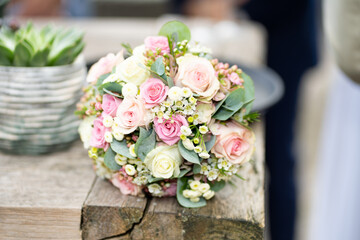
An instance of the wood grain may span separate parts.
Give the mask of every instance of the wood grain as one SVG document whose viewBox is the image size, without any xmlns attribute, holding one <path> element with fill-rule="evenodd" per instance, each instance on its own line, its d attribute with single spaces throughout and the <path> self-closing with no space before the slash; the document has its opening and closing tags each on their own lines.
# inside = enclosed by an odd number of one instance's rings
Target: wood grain
<svg viewBox="0 0 360 240">
<path fill-rule="evenodd" d="M 85 202 L 82 212 L 82 237 L 85 239 L 98 239 L 123 234 L 133 227 L 134 224 L 139 222 L 143 215 L 145 207 L 146 207 L 147 199 L 145 198 L 122 195 L 119 190 L 110 183 L 110 182 L 97 178 L 93 187 L 88 197 Z"/>
<path fill-rule="evenodd" d="M 80 239 L 80 230 L 81 208 L 92 185 L 94 180 L 94 175 L 90 161 L 80 142 L 76 142 L 71 148 L 64 152 L 57 153 L 39 156 L 17 156 L 4 154 L 0 153 L 0 239 Z"/>
<path fill-rule="evenodd" d="M 228 185 L 209 201 L 206 207 L 195 209 L 187 209 L 180 207 L 175 198 L 157 198 L 147 199 L 124 196 L 114 187 L 109 183 L 99 179 L 96 182 L 84 206 L 82 230 L 84 239 L 98 239 L 102 238 L 121 239 L 194 239 L 199 240 L 204 239 L 263 239 L 265 222 L 264 209 L 264 134 L 263 124 L 257 124 L 253 126 L 257 137 L 255 159 L 252 163 L 245 164 L 239 173 L 247 179 L 246 181 L 234 178 L 235 187 Z"/>
</svg>

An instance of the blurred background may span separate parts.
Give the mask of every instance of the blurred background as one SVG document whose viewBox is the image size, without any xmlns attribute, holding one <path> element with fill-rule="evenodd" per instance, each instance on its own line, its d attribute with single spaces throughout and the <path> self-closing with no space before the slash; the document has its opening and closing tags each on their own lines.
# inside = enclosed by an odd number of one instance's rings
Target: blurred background
<svg viewBox="0 0 360 240">
<path fill-rule="evenodd" d="M 335 60 L 337 51 L 341 50 L 341 42 L 334 45 L 324 32 L 323 11 L 327 3 L 330 15 L 341 18 L 340 12 L 335 14 L 333 8 L 340 8 L 345 11 L 353 9 L 352 13 L 356 14 L 355 9 L 360 9 L 359 1 L 343 1 L 352 3 L 352 7 L 341 7 L 340 1 L 330 0 L 326 2 L 311 0 L 284 1 L 238 0 L 83 0 L 12 0 L 3 11 L 7 21 L 13 24 L 21 24 L 31 19 L 36 26 L 43 26 L 51 22 L 57 25 L 76 27 L 84 31 L 86 47 L 84 53 L 87 64 L 90 65 L 109 52 L 118 52 L 123 42 L 135 46 L 142 43 L 143 37 L 157 33 L 160 25 L 170 19 L 178 19 L 184 21 L 192 29 L 192 38 L 213 49 L 213 56 L 250 68 L 256 73 L 267 67 L 278 73 L 266 72 L 264 78 L 259 80 L 257 89 L 257 110 L 261 111 L 266 123 L 266 158 L 268 170 L 267 179 L 267 239 L 339 239 L 341 231 L 353 232 L 340 239 L 359 239 L 353 224 L 358 224 L 356 216 L 347 214 L 357 209 L 338 208 L 348 201 L 347 196 L 356 199 L 356 195 L 347 194 L 352 190 L 359 188 L 354 177 L 342 182 L 343 176 L 347 174 L 346 170 L 336 169 L 336 163 L 327 161 L 327 157 L 337 146 L 323 140 L 332 138 L 336 141 L 350 141 L 349 136 L 335 133 L 331 135 L 332 126 L 343 125 L 346 119 L 335 113 L 330 113 L 335 106 L 329 100 L 337 94 L 332 90 L 340 71 Z M 351 161 L 360 159 L 359 155 L 352 155 L 345 161 L 343 154 L 338 153 L 335 160 L 356 167 Z M 356 90 L 354 101 L 354 105 L 343 105 L 338 108 L 352 110 L 351 106 L 356 106 L 359 94 L 358 87 L 355 83 L 349 87 Z M 341 192 L 344 196 L 336 202 L 337 192 L 345 186 L 350 190 Z M 350 123 L 343 128 L 356 130 L 357 123 Z M 332 37 L 331 27 L 341 28 L 334 19 L 329 27 Z M 326 119 L 330 116 L 340 121 L 331 123 Z M 328 203 L 329 198 L 333 198 L 332 203 Z M 350 120 L 353 115 L 346 115 Z M 343 73 L 341 78 L 347 78 Z"/>
</svg>

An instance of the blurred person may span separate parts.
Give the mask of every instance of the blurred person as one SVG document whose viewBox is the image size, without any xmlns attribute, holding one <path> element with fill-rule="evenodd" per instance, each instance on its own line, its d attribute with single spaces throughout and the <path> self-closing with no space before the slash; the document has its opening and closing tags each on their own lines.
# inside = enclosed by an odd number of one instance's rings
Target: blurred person
<svg viewBox="0 0 360 240">
<path fill-rule="evenodd" d="M 250 0 L 244 8 L 252 19 L 263 24 L 267 30 L 268 36 L 267 47 L 268 51 L 267 56 L 267 63 L 269 67 L 273 69 L 284 79 L 285 91 L 283 98 L 273 107 L 266 114 L 266 162 L 268 167 L 270 178 L 268 199 L 269 203 L 270 234 L 272 240 L 290 240 L 294 238 L 294 232 L 297 206 L 296 195 L 296 185 L 294 173 L 294 169 L 296 166 L 296 158 L 293 151 L 294 137 L 294 124 L 296 116 L 298 93 L 300 80 L 306 71 L 317 63 L 317 55 L 315 11 L 315 0 L 296 0 L 292 1 L 284 0 Z"/>
<path fill-rule="evenodd" d="M 314 198 L 311 208 L 308 240 L 351 240 L 360 239 L 360 230 L 359 226 L 360 216 L 360 111 L 360 37 L 359 33 L 360 13 L 360 0 L 324 0 L 324 12 L 325 34 L 338 65 L 333 74 L 334 81 L 329 95 L 324 117 L 318 164 L 316 174 Z"/>
</svg>

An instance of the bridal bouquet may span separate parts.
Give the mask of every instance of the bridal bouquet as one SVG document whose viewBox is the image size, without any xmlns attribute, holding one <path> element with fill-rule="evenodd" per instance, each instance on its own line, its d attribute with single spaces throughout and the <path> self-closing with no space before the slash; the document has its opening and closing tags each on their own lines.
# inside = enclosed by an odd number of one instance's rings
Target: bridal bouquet
<svg viewBox="0 0 360 240">
<path fill-rule="evenodd" d="M 201 207 L 234 176 L 240 177 L 237 173 L 240 167 L 251 159 L 254 150 L 255 136 L 248 125 L 257 118 L 257 113 L 250 113 L 252 102 L 254 98 L 254 87 L 251 78 L 235 65 L 231 66 L 211 57 L 210 50 L 190 40 L 190 31 L 182 22 L 172 21 L 165 24 L 161 29 L 158 36 L 145 37 L 144 44 L 133 49 L 128 45 L 123 45 L 127 52 L 127 58 L 123 57 L 123 50 L 116 55 L 109 54 L 101 59 L 90 68 L 87 78 L 89 86 L 84 89 L 85 94 L 78 106 L 78 113 L 83 120 L 78 131 L 91 159 L 97 175 L 110 180 L 124 194 L 140 196 L 148 195 L 158 197 L 176 196 L 179 204 L 185 207 Z"/>
</svg>

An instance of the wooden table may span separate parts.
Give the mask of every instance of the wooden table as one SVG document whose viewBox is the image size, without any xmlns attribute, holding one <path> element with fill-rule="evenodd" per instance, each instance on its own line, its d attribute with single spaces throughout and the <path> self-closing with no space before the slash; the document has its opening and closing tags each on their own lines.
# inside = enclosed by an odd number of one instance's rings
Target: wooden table
<svg viewBox="0 0 360 240">
<path fill-rule="evenodd" d="M 42 156 L 15 156 L 0 154 L 0 239 L 79 239 L 82 233 L 83 239 L 99 239 L 113 237 L 120 239 L 238 239 L 263 239 L 265 222 L 264 216 L 264 131 L 262 123 L 253 126 L 257 137 L 255 159 L 254 164 L 248 163 L 242 168 L 240 174 L 247 178 L 247 182 L 234 178 L 237 187 L 227 186 L 208 202 L 207 206 L 199 209 L 186 209 L 179 206 L 175 198 L 156 198 L 148 199 L 122 195 L 119 190 L 114 187 L 108 182 L 95 177 L 91 167 L 91 161 L 88 157 L 80 142 L 76 142 L 67 152 L 58 153 Z"/>
<path fill-rule="evenodd" d="M 180 207 L 174 198 L 150 199 L 124 196 L 108 182 L 96 178 L 91 167 L 91 162 L 80 142 L 76 142 L 68 151 L 40 156 L 13 156 L 0 153 L 0 239 L 81 239 L 100 239 L 104 238 L 119 239 L 235 239 L 263 239 L 265 222 L 264 215 L 264 133 L 263 123 L 254 126 L 257 137 L 257 147 L 254 164 L 245 164 L 240 174 L 246 177 L 247 181 L 235 179 L 237 188 L 228 186 L 219 192 L 213 200 L 209 201 L 206 207 L 198 209 L 185 209 Z M 159 26 L 158 20 L 144 19 L 93 19 L 77 20 L 56 19 L 52 21 L 58 25 L 81 27 L 86 33 L 87 47 L 85 51 L 85 58 L 91 62 L 110 51 L 115 52 L 119 50 L 121 42 L 129 42 L 134 45 L 141 43 L 145 36 L 155 34 Z M 256 65 L 261 65 L 264 54 L 262 33 L 254 24 L 244 22 L 241 52 L 237 60 Z M 48 24 L 50 19 L 35 19 L 34 24 L 39 25 Z M 208 22 L 190 21 L 190 25 L 212 24 Z"/>
</svg>

